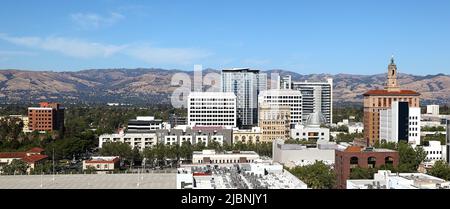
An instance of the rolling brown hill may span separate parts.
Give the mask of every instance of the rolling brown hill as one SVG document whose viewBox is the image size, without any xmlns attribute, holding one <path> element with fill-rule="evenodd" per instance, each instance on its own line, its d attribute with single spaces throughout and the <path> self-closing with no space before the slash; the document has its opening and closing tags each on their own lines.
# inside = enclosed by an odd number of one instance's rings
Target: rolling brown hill
<svg viewBox="0 0 450 209">
<path fill-rule="evenodd" d="M 166 104 L 170 102 L 169 95 L 177 86 L 170 86 L 172 76 L 176 73 L 186 73 L 192 77 L 194 73 L 179 70 L 151 69 L 142 69 L 97 69 L 72 72 L 32 71 L 18 70 L 0 70 L 0 102 L 5 103 L 24 103 L 45 100 L 75 103 L 101 103 L 112 102 L 148 104 Z M 370 89 L 383 88 L 386 76 L 385 74 L 367 75 L 338 74 L 334 75 L 326 74 L 317 74 L 303 75 L 292 72 L 280 70 L 267 71 L 269 77 L 271 72 L 277 72 L 283 75 L 291 75 L 294 81 L 310 80 L 314 82 L 329 77 L 334 78 L 334 99 L 336 103 L 360 103 L 364 92 Z M 424 104 L 431 103 L 450 104 L 450 75 L 441 74 L 421 76 L 406 74 L 399 74 L 399 81 L 402 88 L 414 90 L 421 93 Z M 210 72 L 220 73 L 214 69 L 207 69 L 203 74 Z"/>
</svg>

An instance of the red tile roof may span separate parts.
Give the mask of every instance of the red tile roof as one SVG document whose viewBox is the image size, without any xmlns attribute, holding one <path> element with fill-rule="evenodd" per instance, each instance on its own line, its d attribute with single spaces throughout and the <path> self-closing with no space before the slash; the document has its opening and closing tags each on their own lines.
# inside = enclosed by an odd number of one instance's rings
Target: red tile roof
<svg viewBox="0 0 450 209">
<path fill-rule="evenodd" d="M 40 161 L 49 157 L 47 155 L 43 155 L 37 154 L 36 155 L 24 156 L 26 157 L 22 158 L 22 160 L 28 163 L 34 163 L 38 161 Z"/>
<path fill-rule="evenodd" d="M 346 152 L 361 152 L 361 151 L 363 148 L 364 147 L 356 146 L 350 146 L 346 148 L 345 151 Z"/>
<path fill-rule="evenodd" d="M 376 90 L 370 90 L 363 94 L 364 96 L 375 95 L 384 95 L 388 96 L 405 95 L 412 95 L 416 96 L 420 95 L 420 93 L 410 90 L 391 91 L 384 90 L 378 89 Z"/>
<path fill-rule="evenodd" d="M 117 163 L 119 160 L 119 158 L 115 158 L 112 160 L 87 160 L 84 162 L 88 164 L 93 163 Z"/>
<path fill-rule="evenodd" d="M 0 158 L 22 158 L 26 156 L 26 153 L 24 152 L 2 152 L 4 153 L 0 153 Z"/>
<path fill-rule="evenodd" d="M 28 153 L 41 153 L 45 150 L 39 147 L 34 147 L 32 148 L 31 149 L 26 152 Z"/>
</svg>

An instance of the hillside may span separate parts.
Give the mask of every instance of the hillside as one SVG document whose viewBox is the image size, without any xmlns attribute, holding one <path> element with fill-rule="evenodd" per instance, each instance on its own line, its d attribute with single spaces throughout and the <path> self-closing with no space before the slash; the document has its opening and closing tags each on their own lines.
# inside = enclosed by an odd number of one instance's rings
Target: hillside
<svg viewBox="0 0 450 209">
<path fill-rule="evenodd" d="M 186 73 L 192 78 L 193 72 L 188 72 L 176 70 L 154 69 L 93 69 L 74 72 L 29 71 L 21 70 L 0 70 L 0 101 L 11 103 L 25 103 L 31 101 L 47 100 L 62 101 L 66 103 L 97 103 L 114 102 L 144 104 L 166 104 L 170 102 L 169 95 L 178 87 L 170 85 L 172 77 L 175 73 Z M 270 77 L 270 72 L 277 72 L 283 75 L 291 75 L 294 81 L 310 80 L 317 81 L 330 77 L 334 79 L 334 99 L 336 103 L 360 103 L 364 92 L 370 89 L 383 88 L 386 75 L 382 74 L 373 75 L 327 74 L 318 74 L 302 75 L 297 73 L 280 70 L 266 71 Z M 424 103 L 431 103 L 450 104 L 450 75 L 439 74 L 435 75 L 420 76 L 405 74 L 399 74 L 399 81 L 402 89 L 411 89 L 421 93 Z M 203 74 L 210 72 L 221 73 L 209 68 Z"/>
</svg>

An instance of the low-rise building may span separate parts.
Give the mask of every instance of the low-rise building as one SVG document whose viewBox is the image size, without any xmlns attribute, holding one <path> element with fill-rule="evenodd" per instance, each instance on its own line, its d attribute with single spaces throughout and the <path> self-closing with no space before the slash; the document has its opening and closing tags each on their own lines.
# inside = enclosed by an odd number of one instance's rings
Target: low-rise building
<svg viewBox="0 0 450 209">
<path fill-rule="evenodd" d="M 392 173 L 388 170 L 380 170 L 374 174 L 374 179 L 357 179 L 347 180 L 346 188 L 349 189 L 450 189 L 450 182 L 433 176 L 421 173 Z"/>
<path fill-rule="evenodd" d="M 349 177 L 352 169 L 357 167 L 366 168 L 377 168 L 383 165 L 390 165 L 394 167 L 394 168 L 398 166 L 399 160 L 399 154 L 396 150 L 370 148 L 366 148 L 355 146 L 350 146 L 343 150 L 335 150 L 335 170 L 337 177 L 337 188 L 345 188 L 347 180 Z"/>
<path fill-rule="evenodd" d="M 282 164 L 287 167 L 292 168 L 292 167 L 308 165 L 313 164 L 317 161 L 321 161 L 328 165 L 333 165 L 335 161 L 335 149 L 338 149 L 338 145 L 335 143 L 320 143 L 313 146 L 309 146 L 298 144 L 286 144 L 281 140 L 275 140 L 273 143 L 272 153 L 273 161 Z"/>
<path fill-rule="evenodd" d="M 252 127 L 252 129 L 233 129 L 233 143 L 239 143 L 237 142 L 246 143 L 253 143 L 253 144 L 261 142 L 261 138 L 262 132 L 260 127 Z"/>
<path fill-rule="evenodd" d="M 423 146 L 422 146 L 427 155 L 424 161 L 424 166 L 428 168 L 432 167 L 436 161 L 442 160 L 446 162 L 447 150 L 445 145 L 441 145 L 441 142 L 439 141 L 428 141 L 426 144 L 425 142 Z"/>
<path fill-rule="evenodd" d="M 225 151 L 221 153 L 218 153 L 214 150 L 204 150 L 202 151 L 194 151 L 193 154 L 193 158 L 192 160 L 193 164 L 225 164 L 248 163 L 252 163 L 256 161 L 254 160 L 260 159 L 260 157 L 256 152 L 252 151 Z"/>
<path fill-rule="evenodd" d="M 329 141 L 330 139 L 330 133 L 329 128 L 323 127 L 320 126 L 325 123 L 325 118 L 318 112 L 316 113 L 313 113 L 308 116 L 309 117 L 305 125 L 297 125 L 292 129 L 290 130 L 291 138 L 295 140 L 301 140 L 317 142 L 322 141 Z"/>
<path fill-rule="evenodd" d="M 102 148 L 105 143 L 115 142 L 119 142 L 128 144 L 129 145 L 134 149 L 135 147 L 141 150 L 141 151 L 145 149 L 147 147 L 153 147 L 158 141 L 156 133 L 126 133 L 122 131 L 121 132 L 112 134 L 103 134 L 99 136 L 99 148 Z"/>
<path fill-rule="evenodd" d="M 198 127 L 198 126 L 191 127 L 189 126 L 180 126 L 170 129 L 163 129 L 156 131 L 158 142 L 163 143 L 166 145 L 173 145 L 178 144 L 181 146 L 184 142 L 188 142 L 192 144 L 203 143 L 208 146 L 209 142 L 215 141 L 221 145 L 225 144 L 223 143 L 232 144 L 232 129 L 227 129 L 220 126 L 215 127 L 211 126 L 207 127 L 203 126 Z"/>
<path fill-rule="evenodd" d="M 114 170 L 119 168 L 120 164 L 120 160 L 118 156 L 95 156 L 97 157 L 93 157 L 89 160 L 84 160 L 83 163 L 83 171 L 85 171 L 91 168 L 92 168 L 98 173 L 105 173 L 114 171 Z"/>
<path fill-rule="evenodd" d="M 14 160 L 21 160 L 28 164 L 28 168 L 27 170 L 28 174 L 32 169 L 35 169 L 37 165 L 44 162 L 48 157 L 48 156 L 43 154 L 44 150 L 44 149 L 36 147 L 24 152 L 4 152 L 0 153 L 0 173 L 3 167 L 4 166 L 9 165 Z"/>
<path fill-rule="evenodd" d="M 198 165 L 188 165 L 178 169 L 177 180 L 177 188 L 180 189 L 307 189 L 307 185 L 289 172 L 280 165 L 275 163 L 245 163 L 241 164 L 221 164 L 216 166 Z"/>
</svg>

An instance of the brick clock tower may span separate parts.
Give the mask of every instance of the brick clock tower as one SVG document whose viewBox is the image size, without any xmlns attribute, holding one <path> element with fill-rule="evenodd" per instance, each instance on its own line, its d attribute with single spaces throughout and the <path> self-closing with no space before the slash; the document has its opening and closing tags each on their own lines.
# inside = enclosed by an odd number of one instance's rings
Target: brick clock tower
<svg viewBox="0 0 450 209">
<path fill-rule="evenodd" d="M 409 103 L 409 107 L 419 107 L 420 101 L 420 94 L 414 91 L 410 90 L 401 90 L 397 80 L 397 67 L 392 56 L 388 68 L 387 82 L 383 90 L 381 89 L 370 90 L 363 94 L 364 98 L 364 116 L 363 120 L 364 124 L 364 139 L 366 140 L 367 146 L 372 146 L 379 140 L 379 136 L 380 110 L 387 109 L 391 107 L 392 102 L 397 101 L 405 101 Z"/>
</svg>

